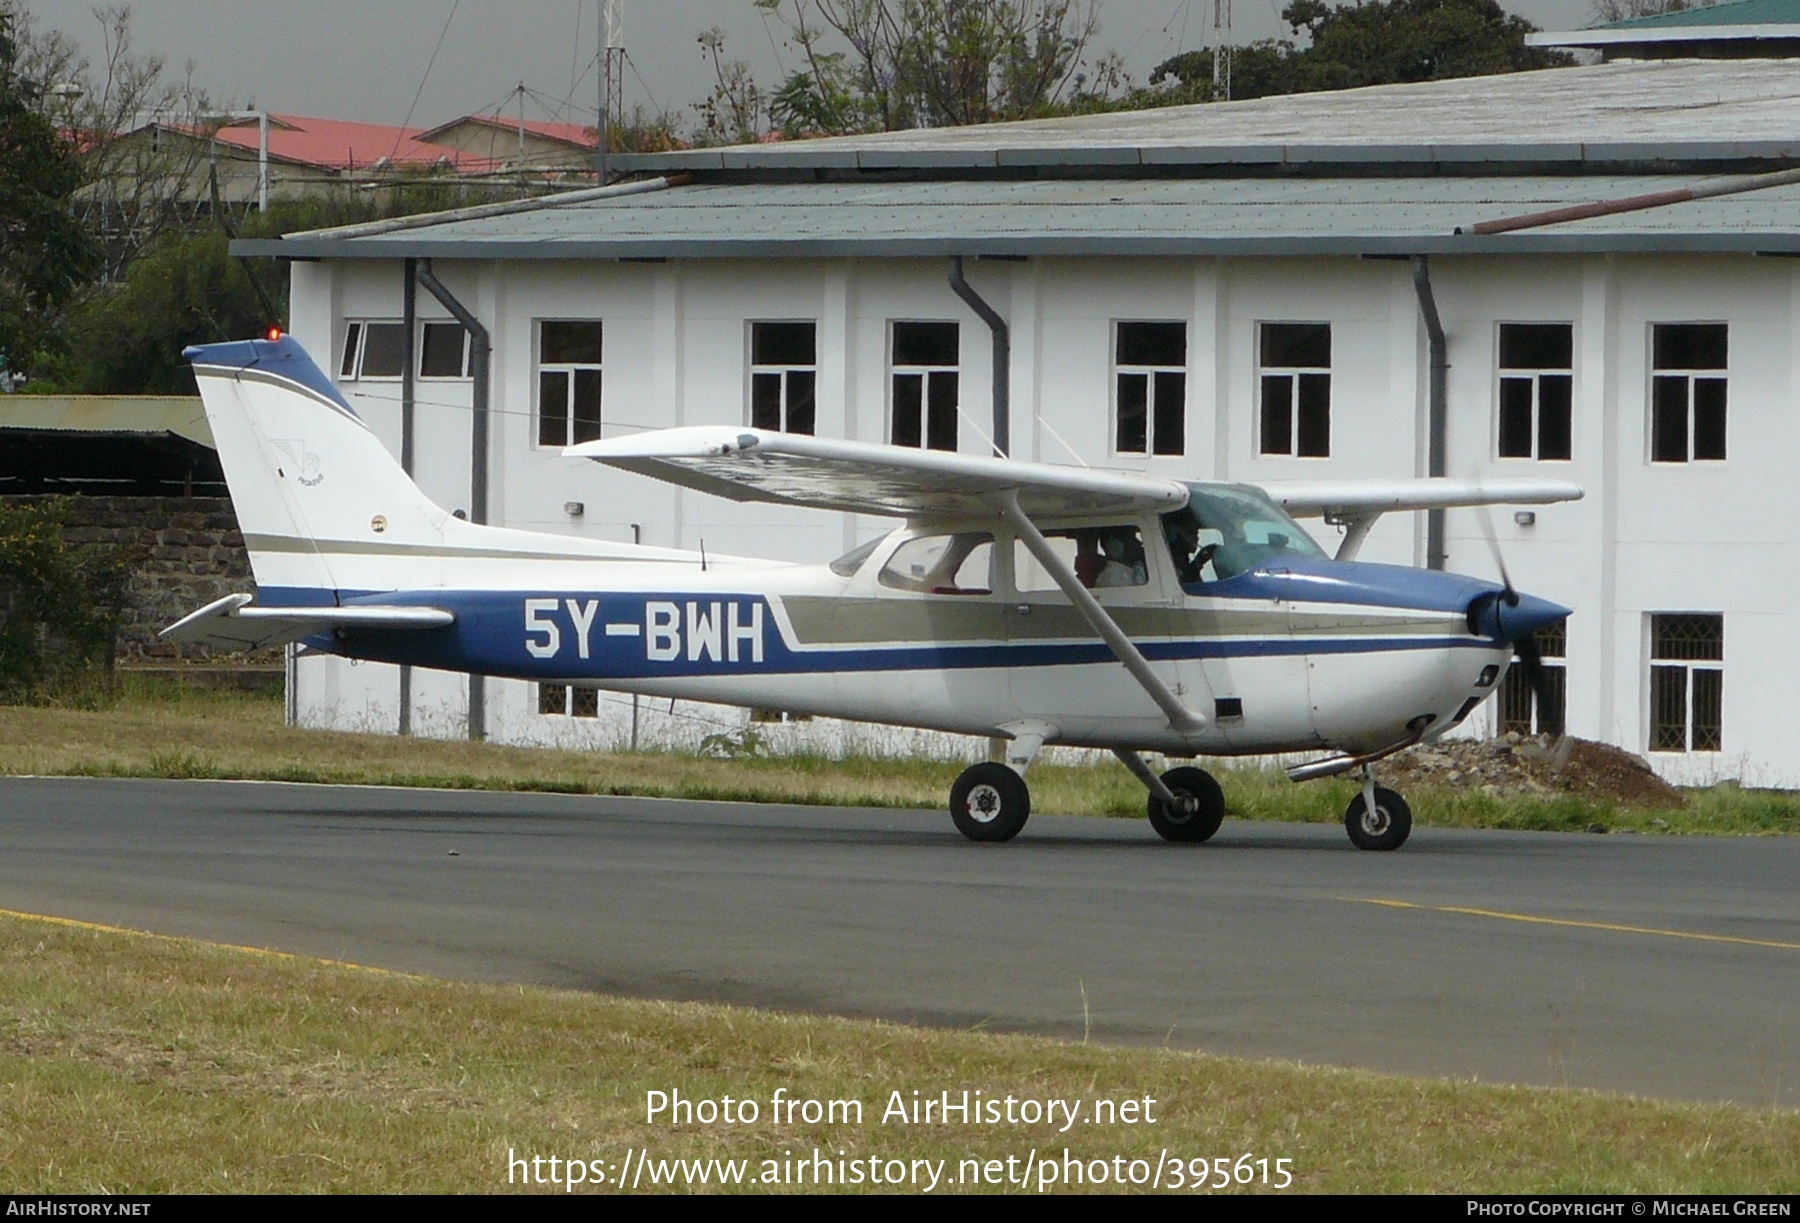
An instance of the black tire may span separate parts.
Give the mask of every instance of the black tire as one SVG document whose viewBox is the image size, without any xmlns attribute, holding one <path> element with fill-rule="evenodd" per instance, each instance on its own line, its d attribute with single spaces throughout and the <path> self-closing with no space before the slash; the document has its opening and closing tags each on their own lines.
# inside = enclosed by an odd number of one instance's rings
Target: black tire
<svg viewBox="0 0 1800 1223">
<path fill-rule="evenodd" d="M 1376 809 L 1372 816 L 1366 816 L 1364 794 L 1358 793 L 1348 806 L 1345 816 L 1346 828 L 1351 841 L 1359 849 L 1374 851 L 1391 851 L 1399 848 L 1408 838 L 1412 825 L 1412 814 L 1406 801 L 1397 792 L 1378 786 L 1375 790 Z"/>
<path fill-rule="evenodd" d="M 1153 794 L 1148 797 L 1148 816 L 1153 829 L 1166 841 L 1185 843 L 1205 842 L 1217 832 L 1225 815 L 1225 801 L 1221 787 L 1210 774 L 1199 768 L 1184 766 L 1168 770 L 1160 779 L 1177 796 L 1189 796 L 1197 800 L 1197 808 L 1189 813 L 1170 807 Z"/>
<path fill-rule="evenodd" d="M 950 811 L 957 829 L 970 840 L 981 842 L 1005 842 L 1016 836 L 1025 825 L 1030 813 L 1029 790 L 1023 778 L 1004 764 L 984 762 L 972 766 L 959 775 L 951 790 Z"/>
</svg>

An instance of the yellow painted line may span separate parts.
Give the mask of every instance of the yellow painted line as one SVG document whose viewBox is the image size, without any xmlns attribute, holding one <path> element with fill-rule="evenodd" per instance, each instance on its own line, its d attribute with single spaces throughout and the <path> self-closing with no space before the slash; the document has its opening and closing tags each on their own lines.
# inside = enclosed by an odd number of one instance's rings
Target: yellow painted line
<svg viewBox="0 0 1800 1223">
<path fill-rule="evenodd" d="M 1580 928 L 1790 950 L 1800 950 L 1800 943 L 1793 943 L 1598 922 L 1583 921 L 1465 907 L 1424 905 L 1400 900 L 1380 898 L 1339 897 L 1347 902 L 1369 904 L 1392 908 L 1407 909 L 1484 917 L 1535 924 Z"/>
<path fill-rule="evenodd" d="M 117 934 L 168 942 L 185 943 L 286 961 L 342 968 L 374 974 L 419 980 L 428 979 L 416 974 L 340 960 L 288 953 L 266 948 L 172 935 L 29 912 L 0 909 L 0 917 L 110 934 Z"/>
</svg>

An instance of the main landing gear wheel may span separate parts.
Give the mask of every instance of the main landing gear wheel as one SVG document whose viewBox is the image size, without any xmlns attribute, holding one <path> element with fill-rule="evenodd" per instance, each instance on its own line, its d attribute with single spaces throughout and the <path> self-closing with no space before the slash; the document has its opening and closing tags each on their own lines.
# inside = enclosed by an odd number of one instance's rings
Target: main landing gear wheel
<svg viewBox="0 0 1800 1223">
<path fill-rule="evenodd" d="M 983 762 L 972 766 L 959 775 L 951 790 L 950 811 L 957 829 L 970 840 L 981 842 L 1005 842 L 1016 836 L 1025 825 L 1030 811 L 1029 791 L 1024 779 L 1005 764 Z"/>
<path fill-rule="evenodd" d="M 1353 844 L 1359 849 L 1375 851 L 1391 851 L 1400 847 L 1408 838 L 1413 823 L 1410 808 L 1401 795 L 1390 789 L 1375 787 L 1375 806 L 1372 812 L 1368 810 L 1364 794 L 1358 793 L 1348 806 L 1345 816 L 1346 829 Z"/>
<path fill-rule="evenodd" d="M 1148 814 L 1151 825 L 1162 838 L 1170 842 L 1198 843 L 1206 841 L 1219 829 L 1225 814 L 1225 801 L 1220 785 L 1210 774 L 1199 768 L 1184 766 L 1171 769 L 1161 775 L 1162 782 L 1182 803 L 1174 808 L 1153 794 L 1148 797 Z"/>
</svg>

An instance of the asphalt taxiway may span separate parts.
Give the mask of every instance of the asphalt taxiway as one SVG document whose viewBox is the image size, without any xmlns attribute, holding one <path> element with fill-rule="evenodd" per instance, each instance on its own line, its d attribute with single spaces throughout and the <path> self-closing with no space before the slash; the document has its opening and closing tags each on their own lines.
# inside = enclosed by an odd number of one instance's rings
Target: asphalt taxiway
<svg viewBox="0 0 1800 1223">
<path fill-rule="evenodd" d="M 1800 1098 L 1800 839 L 1565 835 L 1420 829 L 1398 854 L 1356 852 L 1338 827 L 1230 822 L 1204 847 L 1164 845 L 1143 822 L 1035 816 L 1019 840 L 998 847 L 965 843 L 942 812 L 790 807 L 658 800 L 236 783 L 0 778 L 0 907 L 434 974 L 1179 1047 L 1418 1073 L 1796 1107 Z"/>
</svg>

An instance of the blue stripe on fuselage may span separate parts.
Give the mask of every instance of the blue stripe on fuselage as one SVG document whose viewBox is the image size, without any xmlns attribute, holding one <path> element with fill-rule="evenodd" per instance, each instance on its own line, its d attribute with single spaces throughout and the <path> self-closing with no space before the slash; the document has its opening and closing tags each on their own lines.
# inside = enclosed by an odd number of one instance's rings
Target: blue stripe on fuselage
<svg viewBox="0 0 1800 1223">
<path fill-rule="evenodd" d="M 432 630 L 349 629 L 341 639 L 314 638 L 311 645 L 369 660 L 538 680 L 607 679 L 1019 667 L 1102 664 L 1113 661 L 1111 650 L 1100 641 L 923 643 L 790 649 L 780 634 L 769 599 L 753 594 L 506 592 L 415 591 L 366 597 L 369 603 L 441 607 L 456 614 L 454 625 Z M 1491 641 L 1460 635 L 1357 636 L 1349 633 L 1335 636 L 1147 640 L 1139 643 L 1146 657 L 1157 661 L 1414 651 L 1453 648 L 1493 649 Z"/>
</svg>

